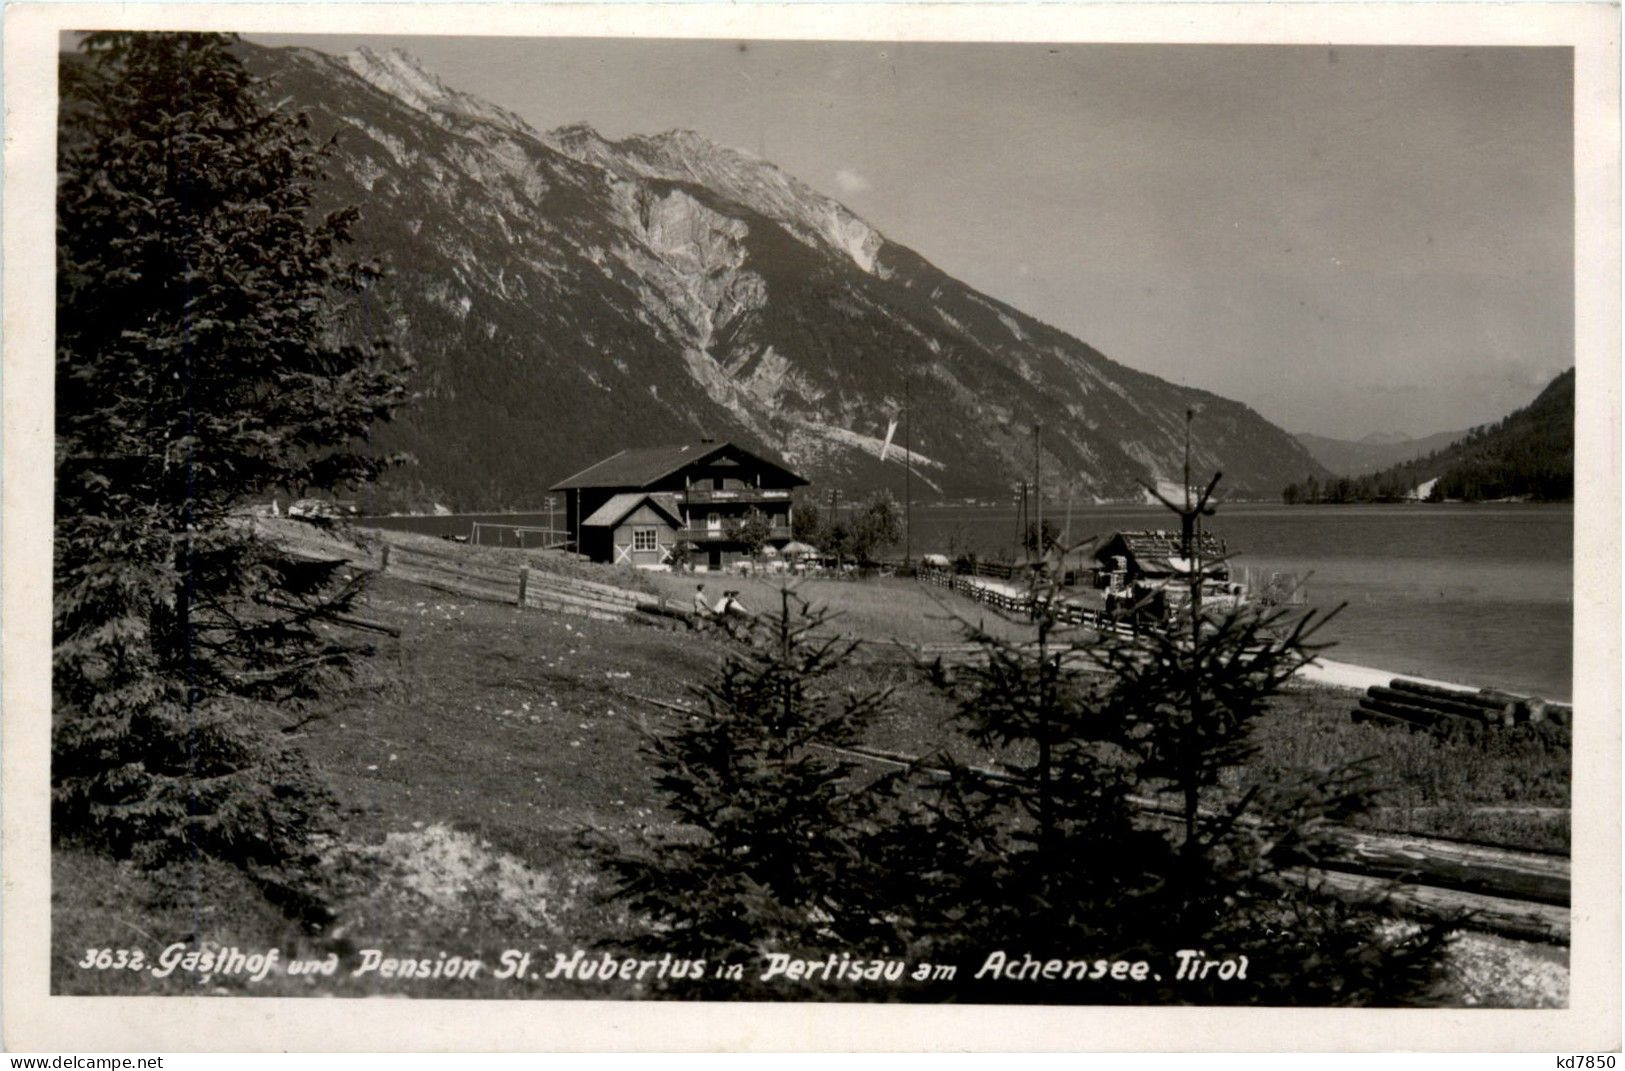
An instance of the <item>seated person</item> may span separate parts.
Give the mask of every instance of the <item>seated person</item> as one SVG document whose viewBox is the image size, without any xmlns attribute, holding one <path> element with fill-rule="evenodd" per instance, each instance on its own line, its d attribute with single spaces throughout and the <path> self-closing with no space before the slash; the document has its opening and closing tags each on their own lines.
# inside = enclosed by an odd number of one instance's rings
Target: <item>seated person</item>
<svg viewBox="0 0 1625 1071">
<path fill-rule="evenodd" d="M 710 620 L 713 616 L 713 611 L 706 597 L 704 582 L 696 585 L 696 591 L 693 598 L 692 611 L 697 620 Z M 720 613 L 720 603 L 718 613 Z"/>
<path fill-rule="evenodd" d="M 731 635 L 738 637 L 754 623 L 754 618 L 738 599 L 737 590 L 729 590 L 724 592 L 713 611 L 713 619 Z"/>
</svg>

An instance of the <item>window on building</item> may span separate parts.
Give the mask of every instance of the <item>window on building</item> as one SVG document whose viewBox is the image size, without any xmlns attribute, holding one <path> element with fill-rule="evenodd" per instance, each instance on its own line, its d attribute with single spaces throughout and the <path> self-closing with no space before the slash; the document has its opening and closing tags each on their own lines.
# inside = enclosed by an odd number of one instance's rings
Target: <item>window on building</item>
<svg viewBox="0 0 1625 1071">
<path fill-rule="evenodd" d="M 652 527 L 639 527 L 633 529 L 633 550 L 638 551 L 653 551 L 658 549 L 657 529 Z"/>
</svg>

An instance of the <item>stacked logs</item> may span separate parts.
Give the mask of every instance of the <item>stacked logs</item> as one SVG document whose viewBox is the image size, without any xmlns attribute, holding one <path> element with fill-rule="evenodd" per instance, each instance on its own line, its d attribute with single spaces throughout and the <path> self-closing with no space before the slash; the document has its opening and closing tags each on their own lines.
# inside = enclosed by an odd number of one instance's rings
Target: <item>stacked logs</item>
<svg viewBox="0 0 1625 1071">
<path fill-rule="evenodd" d="M 1356 721 L 1441 732 L 1477 731 L 1486 728 L 1501 728 L 1546 722 L 1564 726 L 1572 725 L 1572 707 L 1533 697 L 1516 695 L 1492 689 L 1473 690 L 1450 688 L 1395 677 L 1388 686 L 1370 687 L 1351 716 Z"/>
</svg>

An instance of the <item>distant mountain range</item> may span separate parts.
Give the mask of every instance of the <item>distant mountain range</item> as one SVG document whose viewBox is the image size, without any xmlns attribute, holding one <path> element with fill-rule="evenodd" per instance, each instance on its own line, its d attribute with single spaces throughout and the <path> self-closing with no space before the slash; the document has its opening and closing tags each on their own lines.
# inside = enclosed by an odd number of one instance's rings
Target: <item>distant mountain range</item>
<svg viewBox="0 0 1625 1071">
<path fill-rule="evenodd" d="M 1197 408 L 1194 455 L 1197 472 L 1222 468 L 1231 497 L 1274 497 L 1288 480 L 1325 472 L 1297 440 L 1240 403 L 1173 384 L 1114 362 L 1086 344 L 960 282 L 772 164 L 684 131 L 612 141 L 583 124 L 540 133 L 515 114 L 446 86 L 403 53 L 361 50 L 343 56 L 243 44 L 240 55 L 273 96 L 309 113 L 316 138 L 336 134 L 327 199 L 361 206 L 360 247 L 383 258 L 389 276 L 375 320 L 352 329 L 390 331 L 421 368 L 422 401 L 379 434 L 379 448 L 406 449 L 418 458 L 373 505 L 436 502 L 458 509 L 535 507 L 551 482 L 621 449 L 712 435 L 777 454 L 816 483 L 900 489 L 907 458 L 920 496 L 1002 496 L 1033 467 L 1033 424 L 1040 424 L 1046 488 L 1104 500 L 1139 498 L 1141 480 L 1178 478 L 1187 408 Z"/>
<path fill-rule="evenodd" d="M 1343 440 L 1307 433 L 1296 433 L 1295 437 L 1317 461 L 1334 475 L 1350 476 L 1367 473 L 1427 455 L 1457 440 L 1466 434 L 1466 430 L 1439 433 L 1416 439 L 1396 434 L 1373 434 L 1359 440 Z"/>
<path fill-rule="evenodd" d="M 1575 445 L 1575 372 L 1572 368 L 1556 377 L 1532 402 L 1497 423 L 1471 429 L 1446 446 L 1423 456 L 1364 475 L 1339 477 L 1329 481 L 1303 481 L 1287 487 L 1287 501 L 1378 501 L 1414 497 L 1449 500 L 1527 499 L 1541 501 L 1572 501 Z"/>
</svg>

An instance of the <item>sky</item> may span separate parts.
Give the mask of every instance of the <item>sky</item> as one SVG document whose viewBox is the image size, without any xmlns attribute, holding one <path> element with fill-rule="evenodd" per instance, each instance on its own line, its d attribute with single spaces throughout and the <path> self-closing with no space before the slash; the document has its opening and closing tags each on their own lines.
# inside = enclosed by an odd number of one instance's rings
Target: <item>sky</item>
<svg viewBox="0 0 1625 1071">
<path fill-rule="evenodd" d="M 611 138 L 683 127 L 772 161 L 967 283 L 1077 336 L 1126 365 L 1243 401 L 1283 428 L 1345 438 L 1458 430 L 1505 416 L 1574 362 L 1572 60 L 1568 49 L 842 42 L 254 35 L 261 44 L 299 44 L 339 54 L 359 45 L 405 48 L 450 86 L 495 101 L 542 130 L 584 120 Z"/>
</svg>

